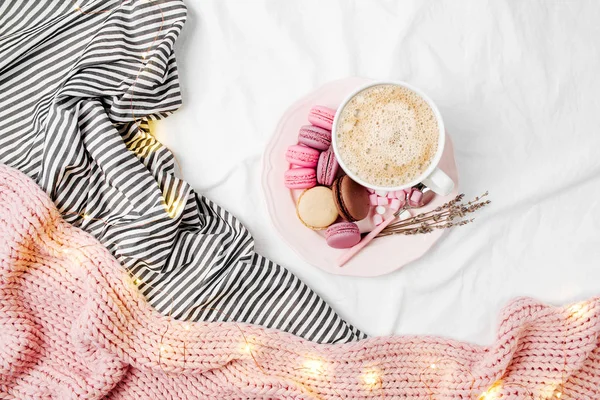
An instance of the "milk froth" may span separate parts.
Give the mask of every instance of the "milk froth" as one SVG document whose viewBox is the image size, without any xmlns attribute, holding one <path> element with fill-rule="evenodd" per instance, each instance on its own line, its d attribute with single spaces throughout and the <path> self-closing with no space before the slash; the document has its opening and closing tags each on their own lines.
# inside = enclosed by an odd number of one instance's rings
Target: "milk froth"
<svg viewBox="0 0 600 400">
<path fill-rule="evenodd" d="M 378 186 L 400 186 L 416 179 L 428 168 L 437 151 L 439 135 L 438 123 L 434 113 L 426 101 L 410 89 L 395 85 L 383 84 L 369 87 L 355 95 L 345 106 L 338 117 L 336 133 L 338 155 L 348 169 L 365 182 Z"/>
</svg>

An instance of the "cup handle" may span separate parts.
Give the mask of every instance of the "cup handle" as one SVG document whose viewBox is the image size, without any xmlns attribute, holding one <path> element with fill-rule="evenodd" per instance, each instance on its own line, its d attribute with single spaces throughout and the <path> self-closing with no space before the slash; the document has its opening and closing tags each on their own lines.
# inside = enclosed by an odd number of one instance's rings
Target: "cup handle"
<svg viewBox="0 0 600 400">
<path fill-rule="evenodd" d="M 428 187 L 434 192 L 442 196 L 445 196 L 451 193 L 454 188 L 454 183 L 451 178 L 447 175 L 440 169 L 436 168 L 427 178 L 423 179 L 422 183 Z"/>
</svg>

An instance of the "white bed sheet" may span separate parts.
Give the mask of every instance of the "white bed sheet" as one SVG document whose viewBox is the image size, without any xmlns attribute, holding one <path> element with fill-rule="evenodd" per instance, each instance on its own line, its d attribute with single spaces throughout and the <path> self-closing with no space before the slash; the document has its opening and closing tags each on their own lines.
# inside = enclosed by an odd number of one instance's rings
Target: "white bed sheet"
<svg viewBox="0 0 600 400">
<path fill-rule="evenodd" d="M 237 214 L 256 237 L 257 250 L 295 272 L 328 301 L 343 317 L 370 335 L 403 334 L 434 334 L 484 344 L 494 339 L 498 311 L 515 296 L 531 296 L 556 305 L 600 295 L 600 33 L 600 2 L 595 0 L 431 1 L 356 0 L 243 0 L 188 1 L 189 19 L 176 46 L 185 106 L 155 127 L 156 136 L 174 151 L 182 166 L 183 176 L 199 191 Z M 305 263 L 281 240 L 269 221 L 260 187 L 262 152 L 284 110 L 295 100 L 325 82 L 353 75 L 407 81 L 425 90 L 439 106 L 456 149 L 462 189 L 469 197 L 489 189 L 493 204 L 478 216 L 475 223 L 449 232 L 425 257 L 388 276 L 366 279 L 330 275 Z"/>
</svg>

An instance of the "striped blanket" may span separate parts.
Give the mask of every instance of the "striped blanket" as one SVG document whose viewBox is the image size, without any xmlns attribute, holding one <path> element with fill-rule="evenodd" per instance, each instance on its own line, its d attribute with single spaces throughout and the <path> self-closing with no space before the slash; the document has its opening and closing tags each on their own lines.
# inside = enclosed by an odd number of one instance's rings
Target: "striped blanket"
<svg viewBox="0 0 600 400">
<path fill-rule="evenodd" d="M 194 191 L 185 181 L 177 177 L 174 156 L 150 134 L 148 122 L 166 117 L 181 105 L 181 97 L 173 46 L 186 20 L 186 8 L 180 0 L 86 1 L 72 2 L 60 0 L 29 1 L 7 0 L 0 4 L 0 162 L 18 169 L 33 179 L 53 200 L 65 219 L 98 238 L 131 274 L 143 295 L 160 312 L 179 319 L 199 321 L 239 321 L 284 330 L 316 342 L 329 343 L 355 341 L 365 336 L 344 321 L 317 295 L 289 271 L 254 252 L 253 239 L 245 227 L 228 212 Z"/>
</svg>

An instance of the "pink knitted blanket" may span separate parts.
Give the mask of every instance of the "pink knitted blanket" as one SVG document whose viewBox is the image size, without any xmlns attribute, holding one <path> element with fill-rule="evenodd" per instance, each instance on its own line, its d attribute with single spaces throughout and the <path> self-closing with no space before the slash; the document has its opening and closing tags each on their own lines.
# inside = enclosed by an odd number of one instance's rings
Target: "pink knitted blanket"
<svg viewBox="0 0 600 400">
<path fill-rule="evenodd" d="M 502 313 L 496 341 L 492 346 L 484 347 L 434 337 L 382 337 L 341 345 L 319 345 L 282 332 L 236 323 L 180 323 L 153 311 L 138 293 L 130 278 L 110 254 L 91 236 L 63 221 L 51 201 L 31 180 L 15 170 L 0 165 L 0 398 L 38 399 L 103 398 L 154 399 L 315 398 L 506 399 L 600 399 L 600 298 L 562 308 L 553 308 L 525 298 L 514 301 Z"/>
</svg>

